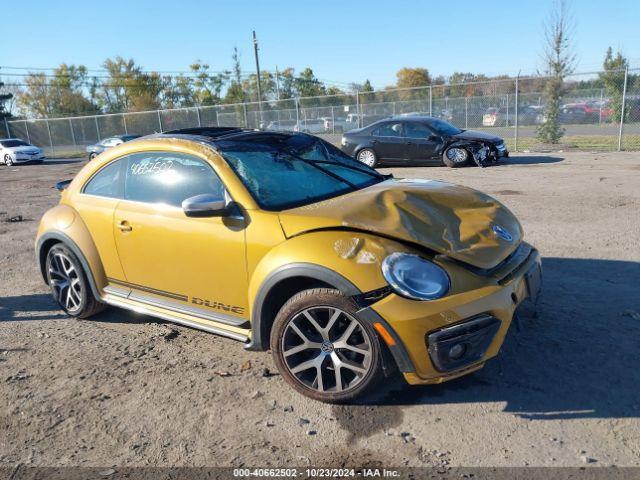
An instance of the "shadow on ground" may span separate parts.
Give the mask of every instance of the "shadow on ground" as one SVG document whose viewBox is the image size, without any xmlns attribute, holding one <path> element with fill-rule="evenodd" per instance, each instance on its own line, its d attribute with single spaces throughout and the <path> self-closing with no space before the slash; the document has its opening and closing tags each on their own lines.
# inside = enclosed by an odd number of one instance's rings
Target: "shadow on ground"
<svg viewBox="0 0 640 480">
<path fill-rule="evenodd" d="M 502 411 L 532 420 L 640 417 L 640 398 L 637 393 L 640 383 L 640 357 L 637 352 L 640 335 L 640 288 L 636 280 L 640 277 L 640 263 L 634 262 L 583 259 L 547 258 L 543 260 L 544 276 L 543 291 L 536 310 L 524 303 L 519 310 L 520 321 L 514 323 L 498 357 L 488 362 L 482 370 L 468 376 L 438 385 L 408 386 L 401 377 L 391 382 L 376 396 L 359 405 L 333 406 L 332 413 L 347 433 L 349 443 L 387 429 L 397 428 L 403 424 L 404 411 L 411 406 L 494 402 L 505 405 Z"/>
<path fill-rule="evenodd" d="M 523 305 L 520 312 L 520 320 L 511 328 L 500 355 L 475 374 L 438 385 L 411 387 L 400 382 L 386 391 L 384 397 L 374 402 L 378 405 L 454 404 L 458 403 L 505 402 L 504 410 L 531 419 L 546 419 L 640 417 L 640 398 L 637 394 L 640 383 L 640 357 L 637 352 L 640 335 L 640 288 L 636 280 L 640 277 L 640 263 L 619 261 L 580 259 L 547 258 L 543 260 L 544 285 L 535 316 L 531 306 Z"/>
<path fill-rule="evenodd" d="M 565 159 L 562 157 L 551 156 L 535 155 L 529 156 L 516 154 L 515 156 L 511 156 L 505 159 L 501 159 L 497 165 L 525 165 L 542 164 L 546 164 L 562 162 Z"/>
<path fill-rule="evenodd" d="M 68 164 L 79 163 L 87 161 L 87 158 L 83 157 L 78 157 L 80 158 L 57 159 L 46 159 L 43 165 L 57 165 Z"/>
</svg>

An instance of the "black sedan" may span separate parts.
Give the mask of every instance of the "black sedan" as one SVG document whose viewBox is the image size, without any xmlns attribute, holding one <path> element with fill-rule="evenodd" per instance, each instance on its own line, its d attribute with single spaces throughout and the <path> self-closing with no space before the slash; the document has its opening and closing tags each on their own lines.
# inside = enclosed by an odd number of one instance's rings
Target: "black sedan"
<svg viewBox="0 0 640 480">
<path fill-rule="evenodd" d="M 461 167 L 472 162 L 483 167 L 509 154 L 503 139 L 499 137 L 481 132 L 460 129 L 443 120 L 426 116 L 400 116 L 382 120 L 363 128 L 349 131 L 343 135 L 341 143 L 343 152 L 372 167 L 381 164 L 430 165 L 446 165 L 450 167 Z"/>
</svg>

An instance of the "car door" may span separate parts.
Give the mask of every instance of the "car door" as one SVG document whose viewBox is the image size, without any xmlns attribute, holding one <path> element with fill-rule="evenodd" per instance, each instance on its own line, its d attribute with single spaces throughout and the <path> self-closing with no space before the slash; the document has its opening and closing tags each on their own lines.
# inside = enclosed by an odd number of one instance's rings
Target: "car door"
<svg viewBox="0 0 640 480">
<path fill-rule="evenodd" d="M 169 152 L 146 152 L 133 154 L 127 157 L 123 200 L 118 204 L 114 217 L 114 233 L 119 256 L 128 285 L 138 297 L 157 303 L 188 308 L 201 316 L 222 314 L 245 318 L 248 313 L 248 287 L 245 248 L 245 220 L 240 216 L 206 217 L 187 217 L 180 206 L 183 200 L 201 194 L 211 194 L 223 199 L 227 194 L 223 184 L 209 163 L 195 156 Z"/>
<path fill-rule="evenodd" d="M 437 136 L 424 124 L 417 122 L 405 122 L 403 126 L 403 131 L 407 141 L 409 161 L 417 163 L 431 163 L 435 160 L 440 161 L 438 154 L 438 148 L 442 140 Z"/>
<path fill-rule="evenodd" d="M 386 122 L 373 130 L 371 142 L 374 150 L 379 160 L 383 160 L 397 163 L 403 161 L 407 158 L 406 145 L 406 140 L 403 136 L 402 127 L 402 122 Z"/>
</svg>

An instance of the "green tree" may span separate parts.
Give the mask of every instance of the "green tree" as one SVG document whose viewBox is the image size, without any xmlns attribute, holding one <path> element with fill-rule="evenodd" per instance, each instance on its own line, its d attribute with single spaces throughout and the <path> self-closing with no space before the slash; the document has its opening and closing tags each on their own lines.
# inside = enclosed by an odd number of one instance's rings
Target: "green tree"
<svg viewBox="0 0 640 480">
<path fill-rule="evenodd" d="M 5 87 L 4 82 L 0 81 L 0 119 L 8 118 L 12 116 L 10 110 L 10 109 L 7 105 L 14 97 L 13 93 L 9 92 Z"/>
<path fill-rule="evenodd" d="M 165 108 L 192 107 L 198 105 L 195 92 L 194 83 L 195 81 L 193 77 L 180 74 L 174 77 L 166 76 L 164 80 L 166 86 L 163 93 L 162 106 Z"/>
<path fill-rule="evenodd" d="M 488 77 L 483 74 L 476 74 L 468 72 L 455 72 L 449 77 L 449 82 L 451 85 L 449 89 L 449 95 L 452 97 L 468 97 L 477 95 L 482 92 L 482 84 L 478 83 L 479 82 L 487 81 Z"/>
<path fill-rule="evenodd" d="M 565 77 L 572 73 L 575 65 L 575 56 L 572 52 L 570 40 L 571 28 L 571 20 L 567 5 L 564 0 L 556 0 L 546 24 L 545 33 L 545 44 L 544 57 L 546 65 L 546 74 L 549 78 L 546 81 L 543 93 L 543 97 L 545 104 L 545 120 L 537 129 L 538 138 L 543 142 L 557 144 L 565 133 L 560 124 L 559 117 Z"/>
<path fill-rule="evenodd" d="M 294 98 L 296 96 L 295 83 L 295 71 L 293 68 L 289 67 L 280 72 L 278 76 L 279 87 L 280 97 L 281 100 Z"/>
<path fill-rule="evenodd" d="M 619 52 L 614 56 L 611 46 L 607 50 L 603 64 L 604 72 L 599 74 L 599 76 L 608 95 L 611 99 L 612 114 L 611 119 L 614 121 L 619 122 L 621 118 L 622 104 L 622 98 L 623 92 L 625 71 L 628 67 L 628 60 Z M 625 121 L 628 117 L 628 108 L 625 114 Z"/>
<path fill-rule="evenodd" d="M 197 105 L 213 105 L 221 103 L 221 94 L 222 90 L 229 79 L 230 72 L 226 71 L 214 74 L 210 72 L 210 65 L 202 63 L 198 60 L 189 67 L 195 76 L 195 80 L 192 82 L 193 96 Z"/>
<path fill-rule="evenodd" d="M 144 72 L 140 66 L 136 65 L 133 59 L 126 60 L 118 55 L 115 59 L 106 59 L 103 65 L 109 77 L 98 85 L 96 95 L 105 111 L 110 112 L 120 112 L 154 110 L 160 108 L 162 103 L 162 96 L 167 86 L 167 78 L 155 72 Z"/>
<path fill-rule="evenodd" d="M 236 45 L 234 47 L 232 57 L 233 64 L 232 69 L 232 79 L 225 96 L 225 103 L 242 103 L 246 101 L 245 95 L 242 86 L 242 76 L 240 62 L 240 54 Z"/>
<path fill-rule="evenodd" d="M 19 93 L 18 99 L 22 110 L 26 113 L 35 116 L 44 117 L 62 115 L 87 114 L 96 113 L 97 107 L 92 101 L 85 96 L 85 86 L 87 82 L 87 70 L 84 66 L 68 65 L 63 63 L 53 71 L 52 75 L 48 76 L 43 73 L 30 73 L 24 78 L 25 89 Z"/>
<path fill-rule="evenodd" d="M 374 90 L 369 80 L 367 78 L 362 86 L 360 91 L 365 92 L 373 92 Z"/>
<path fill-rule="evenodd" d="M 275 76 L 269 72 L 263 70 L 260 75 L 261 77 L 261 92 L 263 101 L 276 98 L 276 89 Z M 246 95 L 248 101 L 254 102 L 258 102 L 257 79 L 257 74 L 249 74 L 242 82 L 242 88 Z"/>
<path fill-rule="evenodd" d="M 294 80 L 294 84 L 298 94 L 301 97 L 312 97 L 326 95 L 326 88 L 320 80 L 316 78 L 311 68 L 307 67 Z"/>
</svg>

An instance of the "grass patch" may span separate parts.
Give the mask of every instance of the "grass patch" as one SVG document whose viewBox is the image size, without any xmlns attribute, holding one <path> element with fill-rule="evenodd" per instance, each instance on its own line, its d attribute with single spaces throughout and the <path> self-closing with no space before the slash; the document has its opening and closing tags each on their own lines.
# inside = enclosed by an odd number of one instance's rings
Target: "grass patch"
<svg viewBox="0 0 640 480">
<path fill-rule="evenodd" d="M 518 151 L 528 150 L 537 151 L 578 150 L 590 150 L 617 151 L 618 145 L 618 135 L 575 135 L 573 136 L 564 136 L 559 144 L 544 144 L 534 137 L 524 137 L 518 139 Z M 622 150 L 629 151 L 636 151 L 640 150 L 640 135 L 624 135 L 622 143 Z M 510 150 L 514 151 L 514 138 L 509 138 L 505 140 Z"/>
</svg>

